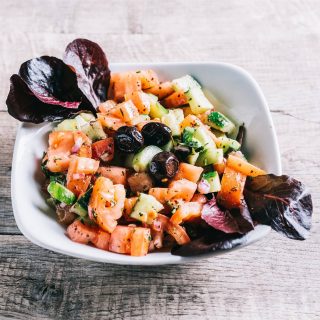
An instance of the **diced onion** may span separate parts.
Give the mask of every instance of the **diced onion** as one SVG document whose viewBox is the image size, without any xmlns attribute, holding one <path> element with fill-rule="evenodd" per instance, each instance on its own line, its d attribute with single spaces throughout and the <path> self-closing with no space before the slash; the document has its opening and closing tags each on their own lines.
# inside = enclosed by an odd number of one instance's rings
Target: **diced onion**
<svg viewBox="0 0 320 320">
<path fill-rule="evenodd" d="M 210 184 L 205 180 L 203 179 L 202 178 L 198 184 L 198 192 L 201 194 L 208 194 L 210 191 Z"/>
<path fill-rule="evenodd" d="M 81 147 L 83 143 L 83 141 L 82 137 L 78 137 L 76 140 L 74 145 L 71 150 L 72 153 L 77 153 Z"/>
</svg>

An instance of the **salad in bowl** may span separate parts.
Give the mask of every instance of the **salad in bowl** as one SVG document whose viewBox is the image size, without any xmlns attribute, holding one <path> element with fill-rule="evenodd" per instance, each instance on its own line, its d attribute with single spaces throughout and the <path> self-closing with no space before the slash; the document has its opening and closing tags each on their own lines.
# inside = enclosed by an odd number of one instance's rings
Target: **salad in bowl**
<svg viewBox="0 0 320 320">
<path fill-rule="evenodd" d="M 19 73 L 11 77 L 11 86 L 7 101 L 8 110 L 11 115 L 20 121 L 33 123 L 54 122 L 54 126 L 48 137 L 48 146 L 40 163 L 44 178 L 43 189 L 48 205 L 54 208 L 58 222 L 66 227 L 66 235 L 72 241 L 120 254 L 135 256 L 144 256 L 151 252 L 170 250 L 173 255 L 187 256 L 201 254 L 236 246 L 259 224 L 267 225 L 290 238 L 302 240 L 307 238 L 311 227 L 312 204 L 311 197 L 302 183 L 290 177 L 273 175 L 250 163 L 244 150 L 245 127 L 236 125 L 229 115 L 216 108 L 215 99 L 209 99 L 202 86 L 191 74 L 181 74 L 178 78 L 160 80 L 158 74 L 152 69 L 129 70 L 111 73 L 105 54 L 97 44 L 85 39 L 76 39 L 67 46 L 63 60 L 46 56 L 29 60 L 21 65 Z"/>
</svg>

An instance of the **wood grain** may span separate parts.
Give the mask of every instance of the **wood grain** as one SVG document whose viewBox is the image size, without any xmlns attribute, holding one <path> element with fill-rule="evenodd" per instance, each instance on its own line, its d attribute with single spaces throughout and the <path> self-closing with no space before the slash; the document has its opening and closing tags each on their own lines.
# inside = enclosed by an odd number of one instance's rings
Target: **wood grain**
<svg viewBox="0 0 320 320">
<path fill-rule="evenodd" d="M 0 139 L 2 147 L 0 160 L 0 318 L 29 319 L 80 319 L 89 318 L 124 319 L 320 319 L 320 249 L 320 185 L 320 140 L 318 136 L 320 129 L 320 61 L 320 6 L 317 0 L 263 1 L 174 0 L 168 1 L 144 0 L 137 1 L 127 0 L 93 1 L 77 0 L 29 0 L 21 1 L 1 1 L 0 12 L 0 100 Z M 112 266 L 66 257 L 37 247 L 23 237 L 15 224 L 11 207 L 10 180 L 12 153 L 18 123 L 6 113 L 5 100 L 8 92 L 10 75 L 17 72 L 21 63 L 31 57 L 47 54 L 61 57 L 66 44 L 77 37 L 86 37 L 98 42 L 105 50 L 110 61 L 196 61 L 213 60 L 233 63 L 243 67 L 254 76 L 262 88 L 268 101 L 277 132 L 282 156 L 283 171 L 303 181 L 311 189 L 315 209 L 311 239 L 303 242 L 290 241 L 273 232 L 259 243 L 227 255 L 183 266 L 142 267 Z"/>
<path fill-rule="evenodd" d="M 224 317 L 228 319 L 271 319 L 275 313 L 278 319 L 309 319 L 316 318 L 320 311 L 320 305 L 317 303 L 320 283 L 318 267 L 320 262 L 319 241 L 315 236 L 309 240 L 307 251 L 303 242 L 293 244 L 274 233 L 259 243 L 238 251 L 212 259 L 186 265 L 153 267 L 132 267 L 107 265 L 66 257 L 47 251 L 27 242 L 19 236 L 0 237 L 1 280 L 0 285 L 0 313 L 20 319 L 31 316 L 41 318 L 77 319 L 96 318 L 119 319 L 171 319 L 176 317 L 180 319 L 214 319 Z M 298 300 L 300 305 L 294 307 Z"/>
</svg>

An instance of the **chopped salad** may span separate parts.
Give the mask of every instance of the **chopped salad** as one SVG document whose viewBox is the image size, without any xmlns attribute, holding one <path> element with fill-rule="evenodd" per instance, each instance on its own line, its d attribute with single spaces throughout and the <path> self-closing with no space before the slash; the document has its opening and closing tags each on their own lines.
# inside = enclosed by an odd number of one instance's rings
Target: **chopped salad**
<svg viewBox="0 0 320 320">
<path fill-rule="evenodd" d="M 178 78 L 161 81 L 154 70 L 129 70 L 125 72 L 110 72 L 107 60 L 101 48 L 89 40 L 77 39 L 67 46 L 64 60 L 45 56 L 27 61 L 21 67 L 18 75 L 12 75 L 10 92 L 7 101 L 9 114 L 20 120 L 37 123 L 45 121 L 58 121 L 49 135 L 48 146 L 44 153 L 41 166 L 46 178 L 44 187 L 48 203 L 56 210 L 58 222 L 66 226 L 66 235 L 73 241 L 94 246 L 100 249 L 133 256 L 142 256 L 158 250 L 170 250 L 174 255 L 193 255 L 234 246 L 259 223 L 270 225 L 273 229 L 295 239 L 305 239 L 310 231 L 312 207 L 311 197 L 300 182 L 287 176 L 274 176 L 250 163 L 241 149 L 244 139 L 244 126 L 237 127 L 227 115 L 220 112 L 204 93 L 201 84 L 191 75 L 182 75 Z M 37 84 L 41 80 L 41 91 Z"/>
</svg>

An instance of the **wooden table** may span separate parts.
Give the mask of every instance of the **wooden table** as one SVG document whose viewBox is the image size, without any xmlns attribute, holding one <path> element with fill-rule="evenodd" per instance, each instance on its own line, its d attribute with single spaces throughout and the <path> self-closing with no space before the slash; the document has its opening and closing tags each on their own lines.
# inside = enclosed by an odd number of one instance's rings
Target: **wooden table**
<svg viewBox="0 0 320 320">
<path fill-rule="evenodd" d="M 0 158 L 0 316 L 18 319 L 92 319 L 96 318 L 123 319 L 320 319 L 320 220 L 319 216 L 320 200 L 320 110 L 320 5 L 318 0 L 240 1 L 199 0 L 143 1 L 120 0 L 98 1 L 71 0 L 43 1 L 39 0 L 9 1 L 3 0 L 0 7 L 0 84 L 0 139 L 2 148 Z M 273 232 L 259 243 L 232 253 L 189 265 L 151 267 L 115 266 L 71 258 L 42 249 L 31 243 L 22 236 L 15 223 L 12 212 L 10 192 L 10 173 L 13 147 L 18 123 L 7 114 L 5 102 L 8 91 L 10 74 L 17 72 L 22 62 L 32 57 L 47 54 L 60 57 L 67 43 L 77 37 L 86 37 L 97 42 L 106 50 L 109 60 L 114 62 L 163 61 L 197 61 L 210 60 L 234 63 L 248 70 L 260 84 L 269 103 L 281 147 L 283 171 L 305 182 L 311 189 L 315 206 L 312 237 L 304 242 L 290 241 Z"/>
</svg>

